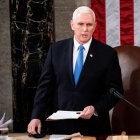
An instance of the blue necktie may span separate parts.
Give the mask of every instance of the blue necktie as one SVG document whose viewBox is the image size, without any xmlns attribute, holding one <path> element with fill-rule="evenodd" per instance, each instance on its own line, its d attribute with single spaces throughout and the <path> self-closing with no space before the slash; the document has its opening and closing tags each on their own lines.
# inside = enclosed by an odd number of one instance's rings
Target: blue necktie
<svg viewBox="0 0 140 140">
<path fill-rule="evenodd" d="M 78 49 L 79 49 L 78 57 L 77 58 L 75 67 L 74 76 L 75 84 L 76 86 L 78 81 L 83 65 L 83 52 L 84 46 L 80 45 Z"/>
</svg>

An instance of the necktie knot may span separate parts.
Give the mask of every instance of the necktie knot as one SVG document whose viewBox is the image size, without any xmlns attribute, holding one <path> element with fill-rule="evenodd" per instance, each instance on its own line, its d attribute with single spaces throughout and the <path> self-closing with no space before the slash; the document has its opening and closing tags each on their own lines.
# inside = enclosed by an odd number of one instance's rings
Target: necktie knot
<svg viewBox="0 0 140 140">
<path fill-rule="evenodd" d="M 84 47 L 85 46 L 81 45 L 78 47 L 79 51 L 83 51 Z"/>
</svg>

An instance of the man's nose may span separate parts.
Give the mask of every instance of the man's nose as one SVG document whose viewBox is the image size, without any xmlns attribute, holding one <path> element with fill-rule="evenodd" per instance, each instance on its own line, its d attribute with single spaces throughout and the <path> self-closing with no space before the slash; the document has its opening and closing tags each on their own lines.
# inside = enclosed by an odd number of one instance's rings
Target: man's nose
<svg viewBox="0 0 140 140">
<path fill-rule="evenodd" d="M 84 31 L 87 31 L 88 28 L 87 25 L 84 25 L 83 28 Z"/>
</svg>

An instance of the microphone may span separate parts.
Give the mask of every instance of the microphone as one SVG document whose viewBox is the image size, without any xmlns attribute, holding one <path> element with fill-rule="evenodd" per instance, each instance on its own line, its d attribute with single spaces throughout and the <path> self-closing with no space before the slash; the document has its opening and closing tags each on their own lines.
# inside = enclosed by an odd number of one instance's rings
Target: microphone
<svg viewBox="0 0 140 140">
<path fill-rule="evenodd" d="M 110 91 L 110 93 L 114 95 L 120 99 L 124 101 L 134 108 L 138 111 L 140 111 L 140 108 L 135 105 L 129 101 L 121 94 L 116 90 L 113 88 L 111 88 Z"/>
</svg>

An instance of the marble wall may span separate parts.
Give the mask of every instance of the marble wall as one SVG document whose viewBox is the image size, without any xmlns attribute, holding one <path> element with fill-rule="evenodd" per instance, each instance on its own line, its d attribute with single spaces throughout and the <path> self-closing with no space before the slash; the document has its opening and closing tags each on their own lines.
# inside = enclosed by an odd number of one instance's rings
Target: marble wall
<svg viewBox="0 0 140 140">
<path fill-rule="evenodd" d="M 26 131 L 28 122 L 29 122 L 31 114 L 33 102 L 33 100 L 38 82 L 44 61 L 46 57 L 50 43 L 54 41 L 54 19 L 53 0 L 13 0 L 11 3 L 11 33 L 12 61 L 12 65 L 13 87 L 13 107 L 14 128 L 13 126 L 14 131 Z"/>
</svg>

